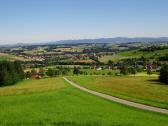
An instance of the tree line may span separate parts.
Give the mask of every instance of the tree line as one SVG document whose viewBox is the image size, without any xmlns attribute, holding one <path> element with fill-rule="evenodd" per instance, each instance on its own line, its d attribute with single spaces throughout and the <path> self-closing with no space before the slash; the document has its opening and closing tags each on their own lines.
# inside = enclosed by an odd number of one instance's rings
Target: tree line
<svg viewBox="0 0 168 126">
<path fill-rule="evenodd" d="M 14 84 L 19 81 L 23 79 L 24 79 L 24 72 L 22 68 L 21 63 L 17 61 L 12 62 L 10 61 L 0 61 L 0 86 L 5 86 Z"/>
</svg>

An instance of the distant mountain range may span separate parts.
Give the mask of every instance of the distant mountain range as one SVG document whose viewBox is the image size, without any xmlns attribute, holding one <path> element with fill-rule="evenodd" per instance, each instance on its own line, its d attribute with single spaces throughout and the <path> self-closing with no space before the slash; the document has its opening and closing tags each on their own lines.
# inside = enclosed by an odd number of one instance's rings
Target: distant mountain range
<svg viewBox="0 0 168 126">
<path fill-rule="evenodd" d="M 121 37 L 118 37 L 114 38 L 107 38 L 91 39 L 87 39 L 71 40 L 63 40 L 49 43 L 52 44 L 71 44 L 75 43 L 73 44 L 80 43 L 121 43 L 136 42 L 140 42 L 151 43 L 164 42 L 168 42 L 168 37 L 164 37 L 154 38 L 150 37 L 152 38 L 145 37 L 133 38 Z"/>
<path fill-rule="evenodd" d="M 137 37 L 133 38 L 123 37 L 117 37 L 113 38 L 105 38 L 91 39 L 87 39 L 71 40 L 62 40 L 53 42 L 41 43 L 20 43 L 12 45 L 2 45 L 5 46 L 19 46 L 34 45 L 46 45 L 51 44 L 49 45 L 54 44 L 73 44 L 88 43 L 111 43 L 111 44 L 115 43 L 113 44 L 117 43 L 121 43 L 136 42 L 152 43 L 168 42 L 168 37 L 160 37 L 156 38 L 150 37 Z"/>
</svg>

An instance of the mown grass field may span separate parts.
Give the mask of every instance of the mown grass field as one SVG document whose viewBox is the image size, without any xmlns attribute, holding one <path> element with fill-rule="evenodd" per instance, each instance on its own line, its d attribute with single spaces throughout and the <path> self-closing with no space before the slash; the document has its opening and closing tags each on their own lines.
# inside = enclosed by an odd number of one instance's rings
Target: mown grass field
<svg viewBox="0 0 168 126">
<path fill-rule="evenodd" d="M 161 83 L 157 81 L 157 77 L 153 76 L 149 77 L 150 76 L 137 76 L 133 77 L 129 76 L 123 77 L 104 77 L 99 76 L 99 77 L 94 76 L 82 77 L 84 76 L 81 76 L 77 77 L 70 77 L 68 78 L 83 86 L 87 88 L 108 94 L 125 99 L 129 99 L 128 100 L 137 102 L 150 105 L 164 108 L 168 108 L 168 86 Z"/>
<path fill-rule="evenodd" d="M 0 90 L 1 94 L 0 95 L 0 125 L 3 126 L 168 126 L 168 116 L 162 114 L 136 109 L 108 101 L 78 90 L 72 87 L 68 84 L 61 78 L 46 78 L 48 79 L 36 80 L 28 80 L 21 82 L 14 86 L 6 87 L 1 87 Z"/>
</svg>

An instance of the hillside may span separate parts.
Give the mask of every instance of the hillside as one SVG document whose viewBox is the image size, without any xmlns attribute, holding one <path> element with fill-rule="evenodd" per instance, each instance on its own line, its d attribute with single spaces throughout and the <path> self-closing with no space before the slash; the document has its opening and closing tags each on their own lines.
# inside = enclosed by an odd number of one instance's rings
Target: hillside
<svg viewBox="0 0 168 126">
<path fill-rule="evenodd" d="M 113 126 L 130 126 L 134 125 L 139 126 L 146 126 L 147 123 L 150 126 L 165 126 L 168 124 L 167 115 L 159 114 L 142 110 L 135 109 L 127 106 L 122 105 L 102 99 L 84 92 L 79 91 L 79 90 L 74 88 L 66 83 L 62 78 L 51 78 L 53 79 L 47 78 L 49 79 L 35 80 L 28 80 L 21 82 L 14 86 L 9 87 L 5 87 L 0 89 L 3 93 L 0 94 L 0 124 L 5 126 L 14 125 L 18 126 L 19 125 L 30 126 L 34 125 L 43 126 L 47 125 L 50 126 Z"/>
</svg>

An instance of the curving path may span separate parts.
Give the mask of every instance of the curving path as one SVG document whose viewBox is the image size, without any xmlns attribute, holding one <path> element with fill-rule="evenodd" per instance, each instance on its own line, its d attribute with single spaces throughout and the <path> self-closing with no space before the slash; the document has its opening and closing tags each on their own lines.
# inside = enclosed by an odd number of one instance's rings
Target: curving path
<svg viewBox="0 0 168 126">
<path fill-rule="evenodd" d="M 132 102 L 127 100 L 121 99 L 116 97 L 101 93 L 88 89 L 78 85 L 78 84 L 75 83 L 69 80 L 65 77 L 63 77 L 63 79 L 73 86 L 81 90 L 95 95 L 103 98 L 109 100 L 122 104 L 137 108 L 145 110 L 147 110 L 160 113 L 168 114 L 168 110 L 167 109 L 157 108 L 159 107 L 154 107 L 138 103 Z"/>
</svg>

